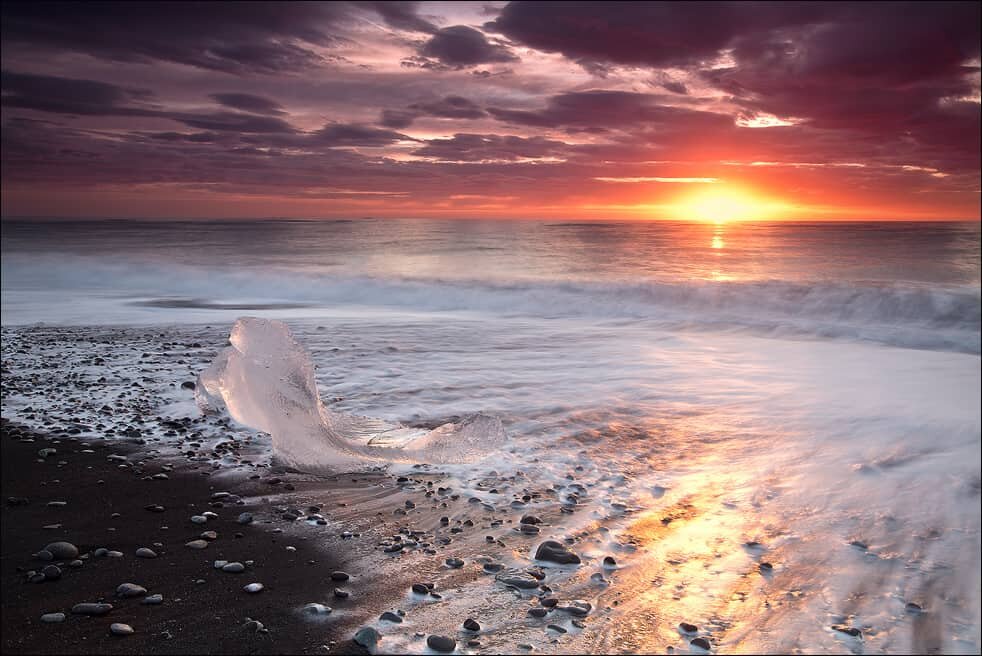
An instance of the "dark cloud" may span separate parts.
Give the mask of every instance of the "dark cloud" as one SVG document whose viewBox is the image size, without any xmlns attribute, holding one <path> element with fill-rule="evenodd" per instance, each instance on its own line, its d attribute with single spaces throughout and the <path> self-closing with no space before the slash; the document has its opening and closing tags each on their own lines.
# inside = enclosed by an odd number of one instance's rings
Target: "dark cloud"
<svg viewBox="0 0 982 656">
<path fill-rule="evenodd" d="M 453 67 L 464 67 L 488 63 L 514 62 L 519 59 L 506 47 L 489 41 L 481 31 L 461 24 L 441 29 L 420 48 L 420 54 L 425 57 L 434 59 L 445 65 Z"/>
<path fill-rule="evenodd" d="M 279 116 L 286 113 L 280 104 L 273 100 L 260 96 L 244 93 L 217 93 L 209 96 L 222 105 L 235 109 L 252 113 Z"/>
<path fill-rule="evenodd" d="M 434 24 L 418 15 L 419 2 L 391 1 L 377 1 L 375 2 L 360 2 L 359 5 L 367 7 L 375 11 L 384 21 L 389 26 L 400 30 L 431 33 L 435 32 L 439 29 Z"/>
<path fill-rule="evenodd" d="M 4 2 L 0 11 L 2 22 L 0 29 L 4 44 L 82 53 L 103 59 L 125 62 L 162 60 L 207 69 L 239 74 L 247 72 L 272 73 L 301 70 L 322 60 L 313 48 L 331 45 L 336 39 L 329 31 L 332 24 L 343 17 L 345 8 L 341 3 L 215 2 L 178 3 L 168 2 Z"/>
<path fill-rule="evenodd" d="M 389 145 L 395 142 L 412 139 L 406 135 L 393 131 L 363 125 L 334 123 L 327 125 L 310 136 L 309 144 L 333 147 L 340 146 L 351 146 L 374 147 Z"/>
<path fill-rule="evenodd" d="M 661 87 L 673 93 L 684 95 L 688 94 L 688 90 L 686 86 L 682 83 L 677 81 L 667 81 L 660 83 Z"/>
<path fill-rule="evenodd" d="M 174 112 L 161 115 L 194 128 L 215 131 L 227 131 L 241 133 L 280 133 L 287 134 L 297 132 L 294 127 L 282 119 L 275 117 L 241 113 L 237 112 L 187 113 L 180 113 Z"/>
<path fill-rule="evenodd" d="M 469 99 L 459 96 L 447 96 L 439 100 L 430 102 L 415 103 L 402 110 L 383 110 L 380 123 L 388 127 L 402 129 L 410 126 L 415 119 L 424 116 L 451 119 L 479 119 L 488 115 L 485 111 Z"/>
<path fill-rule="evenodd" d="M 158 113 L 152 106 L 136 106 L 132 104 L 151 100 L 154 96 L 149 90 L 126 88 L 95 80 L 75 79 L 53 76 L 26 74 L 4 70 L 0 76 L 0 85 L 3 91 L 2 104 L 7 107 L 76 115 L 87 115 L 148 116 Z"/>
<path fill-rule="evenodd" d="M 559 141 L 536 137 L 526 138 L 515 136 L 505 136 L 490 134 L 473 134 L 459 133 L 448 139 L 438 139 L 427 141 L 425 146 L 414 151 L 414 155 L 442 160 L 471 162 L 488 161 L 512 161 L 520 159 L 532 159 L 565 155 L 568 151 L 567 144 Z"/>
<path fill-rule="evenodd" d="M 488 113 L 498 120 L 509 123 L 534 127 L 554 128 L 563 126 L 608 128 L 615 127 L 643 127 L 654 124 L 668 123 L 698 125 L 704 128 L 732 126 L 733 118 L 725 115 L 658 104 L 662 96 L 632 92 L 601 90 L 562 93 L 549 99 L 545 108 L 538 110 L 516 110 L 492 107 L 487 109 Z"/>
</svg>

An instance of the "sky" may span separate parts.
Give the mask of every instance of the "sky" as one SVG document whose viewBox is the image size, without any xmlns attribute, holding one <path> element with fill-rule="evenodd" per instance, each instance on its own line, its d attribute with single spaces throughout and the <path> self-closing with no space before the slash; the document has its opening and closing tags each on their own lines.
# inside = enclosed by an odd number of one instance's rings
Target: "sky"
<svg viewBox="0 0 982 656">
<path fill-rule="evenodd" d="M 161 218 L 362 217 L 665 219 L 971 219 L 980 217 L 980 2 L 602 2 L 54 3 L 2 3 L 2 216 Z"/>
</svg>

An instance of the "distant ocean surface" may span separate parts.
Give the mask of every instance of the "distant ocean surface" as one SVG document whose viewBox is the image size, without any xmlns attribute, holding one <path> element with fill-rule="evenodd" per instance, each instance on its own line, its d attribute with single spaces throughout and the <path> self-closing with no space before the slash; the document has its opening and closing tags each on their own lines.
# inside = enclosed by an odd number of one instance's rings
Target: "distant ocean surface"
<svg viewBox="0 0 982 656">
<path fill-rule="evenodd" d="M 598 653 L 662 650 L 651 613 L 666 609 L 665 628 L 685 620 L 729 628 L 719 649 L 745 653 L 856 651 L 831 625 L 861 626 L 867 653 L 978 653 L 980 640 L 980 350 L 980 227 L 978 223 L 726 224 L 385 220 L 346 221 L 59 221 L 2 223 L 2 311 L 5 370 L 22 382 L 23 393 L 3 398 L 5 417 L 30 407 L 41 418 L 99 423 L 103 404 L 138 391 L 153 399 L 151 415 L 198 414 L 182 385 L 205 365 L 184 355 L 221 349 L 236 318 L 245 315 L 282 319 L 312 358 L 320 397 L 335 411 L 430 426 L 481 411 L 501 418 L 507 441 L 480 464 L 462 465 L 453 488 L 471 489 L 487 475 L 568 492 L 575 478 L 578 511 L 547 531 L 552 538 L 587 533 L 601 555 L 614 548 L 627 569 L 610 588 L 622 600 L 602 632 L 585 632 L 574 650 Z M 759 577 L 750 541 L 764 543 L 776 578 Z M 525 614 L 513 625 L 505 609 L 489 625 L 524 628 Z M 587 581 L 562 593 L 592 599 L 595 592 Z M 685 519 L 663 524 L 672 509 L 687 508 Z M 905 608 L 910 601 L 927 611 L 916 622 Z M 81 389 L 75 381 L 101 381 Z"/>
<path fill-rule="evenodd" d="M 980 223 L 698 223 L 362 219 L 310 221 L 51 221 L 6 220 L 2 223 L 3 325 L 38 323 L 98 324 L 203 321 L 253 310 L 281 316 L 315 316 L 343 311 L 407 311 L 417 313 L 472 313 L 482 316 L 574 317 L 647 321 L 684 330 L 741 330 L 767 335 L 869 340 L 898 346 L 979 353 L 980 309 Z"/>
</svg>

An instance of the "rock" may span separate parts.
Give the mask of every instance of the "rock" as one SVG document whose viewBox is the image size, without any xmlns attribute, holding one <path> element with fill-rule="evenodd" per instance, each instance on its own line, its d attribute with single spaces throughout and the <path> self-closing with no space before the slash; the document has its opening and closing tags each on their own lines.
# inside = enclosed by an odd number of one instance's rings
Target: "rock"
<svg viewBox="0 0 982 656">
<path fill-rule="evenodd" d="M 350 593 L 346 590 L 339 588 L 334 588 L 333 594 L 335 598 L 344 599 L 350 597 Z"/>
<path fill-rule="evenodd" d="M 389 611 L 384 611 L 380 616 L 380 620 L 385 621 L 396 623 L 403 623 L 403 618 L 397 614 L 393 612 Z"/>
<path fill-rule="evenodd" d="M 496 580 L 501 583 L 523 589 L 536 589 L 539 585 L 539 580 L 530 574 L 526 572 L 515 570 L 506 570 L 496 575 Z"/>
<path fill-rule="evenodd" d="M 66 618 L 66 613 L 57 612 L 55 613 L 48 613 L 41 615 L 40 621 L 44 623 L 58 623 L 63 622 Z"/>
<path fill-rule="evenodd" d="M 850 636 L 855 637 L 861 636 L 861 631 L 854 627 L 850 627 L 842 625 L 833 625 L 831 628 L 839 632 Z"/>
<path fill-rule="evenodd" d="M 116 588 L 116 595 L 123 598 L 129 598 L 139 596 L 144 596 L 147 594 L 147 590 L 142 586 L 130 583 L 123 583 Z"/>
<path fill-rule="evenodd" d="M 452 558 L 447 558 L 445 562 L 447 566 L 455 569 L 460 568 L 465 564 L 463 560 L 455 557 L 450 557 Z"/>
<path fill-rule="evenodd" d="M 690 641 L 690 645 L 696 647 L 709 651 L 711 648 L 711 644 L 706 638 L 702 637 L 698 637 Z"/>
<path fill-rule="evenodd" d="M 469 618 L 463 622 L 463 626 L 465 630 L 473 632 L 480 632 L 481 628 L 480 624 L 476 620 Z"/>
<path fill-rule="evenodd" d="M 524 515 L 520 520 L 520 524 L 536 525 L 541 523 L 541 519 L 536 516 L 532 515 Z"/>
<path fill-rule="evenodd" d="M 154 505 L 149 505 L 145 507 L 146 510 L 152 512 L 161 513 L 165 511 L 165 507 L 161 505 L 157 504 L 152 504 Z"/>
<path fill-rule="evenodd" d="M 612 556 L 608 556 L 603 559 L 603 567 L 609 569 L 613 569 L 617 567 L 616 561 Z"/>
<path fill-rule="evenodd" d="M 252 594 L 261 592 L 264 588 L 264 585 L 261 583 L 250 583 L 243 588 L 245 592 Z"/>
<path fill-rule="evenodd" d="M 241 573 L 245 571 L 245 567 L 242 563 L 236 562 L 232 562 L 224 565 L 221 568 L 222 571 L 228 573 Z"/>
<path fill-rule="evenodd" d="M 438 635 L 430 635 L 427 639 L 427 645 L 435 651 L 446 653 L 450 653 L 454 651 L 456 647 L 456 641 L 449 637 Z"/>
<path fill-rule="evenodd" d="M 536 535 L 540 533 L 539 527 L 532 524 L 522 523 L 524 524 L 520 524 L 520 532 L 526 535 Z"/>
<path fill-rule="evenodd" d="M 528 615 L 537 618 L 542 618 L 546 616 L 548 612 L 547 608 L 539 607 L 534 607 L 527 610 Z"/>
<path fill-rule="evenodd" d="M 113 623 L 110 627 L 110 633 L 114 635 L 121 636 L 126 636 L 131 635 L 135 633 L 134 629 L 130 625 L 123 623 Z"/>
<path fill-rule="evenodd" d="M 76 558 L 79 554 L 78 548 L 72 543 L 61 541 L 48 544 L 44 549 L 52 555 L 55 560 L 70 560 Z"/>
<path fill-rule="evenodd" d="M 303 613 L 314 615 L 324 615 L 329 614 L 334 611 L 331 607 L 317 603 L 307 603 L 302 609 Z"/>
<path fill-rule="evenodd" d="M 546 608 L 554 608 L 558 603 L 558 599 L 554 598 L 542 598 L 538 601 L 540 601 L 540 605 Z"/>
<path fill-rule="evenodd" d="M 45 561 L 50 561 L 54 560 L 53 554 L 45 549 L 40 551 L 36 555 L 38 559 Z"/>
<path fill-rule="evenodd" d="M 228 560 L 215 560 L 213 564 L 213 568 L 219 570 L 223 568 L 224 566 L 228 564 Z"/>
<path fill-rule="evenodd" d="M 158 557 L 158 554 L 150 548 L 143 547 L 136 550 L 135 555 L 140 558 L 146 558 L 150 559 Z"/>
<path fill-rule="evenodd" d="M 181 384 L 181 389 L 195 390 L 196 386 L 195 382 L 191 381 L 186 381 Z"/>
<path fill-rule="evenodd" d="M 555 624 L 548 624 L 546 628 L 557 632 L 563 634 L 567 633 L 567 630 L 563 627 L 559 625 Z"/>
<path fill-rule="evenodd" d="M 252 523 L 254 519 L 252 513 L 244 512 L 239 515 L 236 521 L 240 524 L 244 525 Z"/>
<path fill-rule="evenodd" d="M 369 650 L 373 650 L 382 637 L 377 630 L 372 627 L 362 627 L 354 634 L 353 641 L 357 644 Z"/>
<path fill-rule="evenodd" d="M 80 560 L 81 559 L 77 559 L 69 562 L 69 567 L 76 568 L 82 567 L 84 565 L 84 561 Z"/>
<path fill-rule="evenodd" d="M 698 627 L 695 625 L 686 622 L 682 622 L 678 625 L 680 630 L 684 633 L 693 634 L 698 632 Z"/>
<path fill-rule="evenodd" d="M 110 612 L 113 608 L 112 604 L 104 603 L 80 603 L 73 606 L 71 612 L 74 614 L 96 616 L 104 615 Z"/>
<path fill-rule="evenodd" d="M 109 558 L 121 558 L 125 555 L 121 552 L 116 550 L 110 550 L 106 552 L 105 556 Z"/>
<path fill-rule="evenodd" d="M 207 522 L 208 518 L 202 515 L 195 515 L 190 518 L 190 522 L 197 524 L 203 524 Z"/>
<path fill-rule="evenodd" d="M 213 531 L 204 531 L 199 537 L 205 540 L 211 541 L 216 540 L 218 536 L 217 532 Z"/>
<path fill-rule="evenodd" d="M 570 551 L 560 543 L 555 541 L 549 540 L 540 544 L 535 553 L 535 559 L 562 564 L 580 564 L 581 560 L 576 554 Z"/>
<path fill-rule="evenodd" d="M 159 605 L 163 603 L 163 596 L 160 594 L 156 594 L 145 597 L 141 604 L 148 605 Z"/>
<path fill-rule="evenodd" d="M 922 608 L 919 604 L 912 602 L 908 602 L 905 607 L 906 611 L 910 613 L 917 614 L 923 612 Z"/>
<path fill-rule="evenodd" d="M 768 562 L 761 562 L 759 565 L 759 570 L 763 573 L 770 573 L 773 569 L 773 565 Z"/>
<path fill-rule="evenodd" d="M 201 539 L 197 539 L 186 543 L 185 546 L 192 549 L 205 549 L 209 544 L 207 540 Z"/>
<path fill-rule="evenodd" d="M 332 581 L 341 582 L 350 580 L 350 575 L 348 573 L 341 571 L 335 571 L 331 573 L 330 577 Z"/>
<path fill-rule="evenodd" d="M 54 565 L 47 565 L 40 571 L 44 576 L 45 580 L 56 580 L 62 577 L 62 570 L 58 566 Z"/>
<path fill-rule="evenodd" d="M 430 589 L 425 585 L 421 583 L 415 583 L 411 585 L 412 592 L 417 594 L 426 595 L 430 594 Z"/>
<path fill-rule="evenodd" d="M 588 615 L 592 609 L 592 605 L 588 602 L 581 600 L 570 600 L 557 604 L 556 609 L 557 610 L 566 612 L 572 615 L 582 617 Z"/>
<path fill-rule="evenodd" d="M 255 633 L 265 632 L 266 630 L 262 622 L 255 620 L 247 618 L 247 621 L 243 624 L 243 628 L 248 631 L 251 631 Z"/>
</svg>

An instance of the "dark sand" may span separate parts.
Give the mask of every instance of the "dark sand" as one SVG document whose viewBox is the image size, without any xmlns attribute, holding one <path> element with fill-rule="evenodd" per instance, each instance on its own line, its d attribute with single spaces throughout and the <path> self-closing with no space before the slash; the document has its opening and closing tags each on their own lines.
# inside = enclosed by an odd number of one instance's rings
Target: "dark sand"
<svg viewBox="0 0 982 656">
<path fill-rule="evenodd" d="M 359 604 L 357 594 L 346 600 L 333 598 L 330 573 L 341 566 L 341 560 L 326 557 L 312 539 L 306 540 L 272 532 L 278 524 L 262 521 L 242 526 L 235 521 L 242 511 L 263 511 L 261 517 L 269 517 L 269 505 L 249 498 L 277 487 L 268 484 L 271 473 L 256 481 L 247 470 L 218 477 L 202 475 L 209 468 L 176 461 L 166 480 L 147 480 L 143 477 L 160 472 L 165 463 L 149 459 L 144 466 L 119 467 L 119 462 L 107 461 L 108 454 L 126 454 L 132 464 L 140 459 L 133 446 L 97 440 L 59 439 L 31 433 L 3 420 L 2 443 L 2 653 L 176 653 L 365 653 L 349 640 L 353 630 L 336 612 Z M 58 539 L 77 545 L 85 565 L 74 569 L 61 562 L 63 574 L 59 580 L 30 583 L 26 573 L 49 564 L 31 555 Z M 129 581 L 164 596 L 163 605 L 142 605 L 142 598 L 119 599 L 115 588 Z M 115 608 L 103 617 L 71 615 L 71 607 L 79 602 L 110 602 Z M 298 611 L 306 602 L 320 602 L 335 608 L 335 617 L 312 621 Z M 213 560 L 252 561 L 256 563 L 240 575 L 214 570 Z M 211 495 L 219 490 L 241 495 L 247 504 L 216 506 Z M 183 546 L 207 530 L 215 530 L 219 537 L 201 551 Z M 111 636 L 109 628 L 114 621 L 132 625 L 136 634 L 123 637 Z M 190 523 L 190 516 L 210 510 L 220 515 L 202 525 Z M 42 613 L 66 612 L 66 621 L 56 624 L 41 623 Z M 124 553 L 122 558 L 94 557 L 90 553 L 101 546 Z M 134 551 L 145 546 L 159 553 L 156 559 L 137 558 Z M 259 632 L 244 626 L 247 617 L 261 621 L 269 632 Z M 265 591 L 248 595 L 242 588 L 251 582 L 263 582 Z M 38 450 L 55 447 L 57 453 L 39 462 Z M 165 505 L 165 512 L 150 512 L 144 508 L 151 504 Z M 67 501 L 67 507 L 49 507 L 49 501 Z M 27 504 L 11 503 L 11 497 L 28 498 Z M 278 497 L 276 505 L 290 505 Z M 59 523 L 57 530 L 42 527 Z"/>
</svg>

